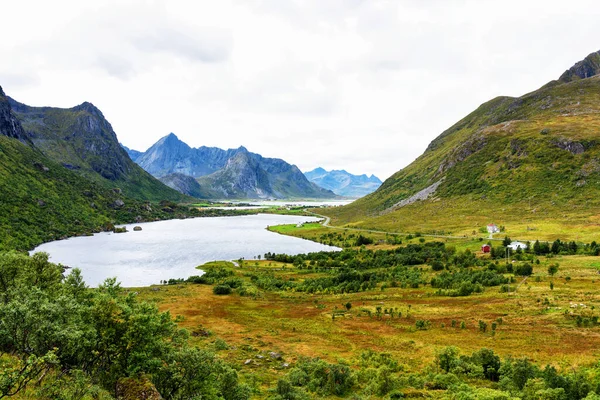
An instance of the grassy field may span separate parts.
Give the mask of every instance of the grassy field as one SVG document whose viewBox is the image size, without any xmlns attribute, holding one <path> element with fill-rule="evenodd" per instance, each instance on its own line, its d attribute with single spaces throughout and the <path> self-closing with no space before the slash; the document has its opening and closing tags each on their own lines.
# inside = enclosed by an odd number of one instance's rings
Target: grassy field
<svg viewBox="0 0 600 400">
<path fill-rule="evenodd" d="M 376 288 L 367 292 L 336 294 L 310 294 L 291 291 L 259 291 L 254 297 L 243 297 L 235 293 L 223 296 L 216 296 L 211 285 L 182 284 L 138 289 L 140 298 L 157 302 L 161 310 L 168 310 L 179 319 L 179 325 L 188 329 L 198 345 L 215 349 L 220 356 L 238 366 L 242 375 L 253 382 L 257 392 L 256 398 L 263 398 L 284 374 L 302 357 L 319 357 L 333 363 L 345 363 L 357 369 L 361 354 L 368 350 L 388 353 L 400 363 L 403 373 L 418 373 L 432 367 L 437 352 L 448 346 L 457 346 L 464 355 L 482 348 L 490 348 L 502 357 L 526 357 L 539 366 L 551 363 L 560 371 L 595 364 L 600 356 L 600 327 L 577 327 L 575 315 L 595 316 L 600 305 L 600 295 L 597 291 L 600 267 L 600 258 L 584 256 L 560 256 L 549 259 L 543 258 L 535 265 L 533 275 L 527 278 L 517 277 L 510 293 L 501 293 L 498 287 L 488 287 L 483 293 L 462 297 L 439 296 L 429 284 L 418 288 Z M 250 274 L 265 273 L 298 282 L 323 275 L 318 272 L 297 269 L 291 264 L 263 260 L 244 262 L 240 267 L 228 267 L 245 282 Z M 560 264 L 559 272 L 553 277 L 548 275 L 548 264 L 556 262 Z M 443 398 L 443 391 L 417 391 L 423 395 Z M 377 307 L 394 311 L 393 317 L 386 313 L 377 316 Z M 427 277 L 436 276 L 428 266 L 422 266 Z M 268 356 L 269 352 L 279 353 L 283 359 L 275 360 Z M 418 320 L 427 321 L 426 329 L 417 329 Z M 310 224 L 303 228 L 308 233 L 319 228 Z M 480 320 L 487 324 L 486 333 L 480 330 Z M 352 306 L 348 311 L 345 306 L 348 302 Z M 290 230 L 283 226 L 280 231 Z"/>
</svg>

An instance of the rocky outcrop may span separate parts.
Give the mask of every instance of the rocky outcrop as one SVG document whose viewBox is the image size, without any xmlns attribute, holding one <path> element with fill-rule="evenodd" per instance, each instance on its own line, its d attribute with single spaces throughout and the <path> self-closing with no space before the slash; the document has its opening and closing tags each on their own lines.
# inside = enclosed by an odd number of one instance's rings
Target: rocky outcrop
<svg viewBox="0 0 600 400">
<path fill-rule="evenodd" d="M 476 135 L 452 151 L 452 153 L 447 156 L 439 166 L 436 174 L 440 174 L 446 171 L 451 168 L 458 163 L 464 161 L 468 157 L 484 148 L 487 142 L 485 136 L 481 135 Z"/>
<path fill-rule="evenodd" d="M 380 179 L 373 175 L 369 176 L 365 175 L 353 175 L 344 170 L 337 170 L 327 171 L 322 168 L 317 168 L 304 174 L 309 180 L 321 187 L 332 191 L 336 194 L 342 196 L 356 198 L 362 197 L 375 191 L 382 183 Z"/>
<path fill-rule="evenodd" d="M 600 74 L 600 51 L 589 54 L 584 60 L 578 62 L 572 67 L 566 71 L 560 76 L 559 81 L 564 82 L 570 82 L 575 80 L 588 78 L 596 75 Z"/>
<path fill-rule="evenodd" d="M 30 144 L 29 138 L 22 126 L 13 112 L 10 104 L 8 98 L 3 91 L 2 87 L 0 87 L 0 134 L 8 137 L 16 139 L 26 144 Z"/>
<path fill-rule="evenodd" d="M 553 143 L 559 148 L 568 151 L 574 155 L 581 154 L 585 152 L 585 147 L 581 143 L 563 138 L 553 141 Z"/>
</svg>

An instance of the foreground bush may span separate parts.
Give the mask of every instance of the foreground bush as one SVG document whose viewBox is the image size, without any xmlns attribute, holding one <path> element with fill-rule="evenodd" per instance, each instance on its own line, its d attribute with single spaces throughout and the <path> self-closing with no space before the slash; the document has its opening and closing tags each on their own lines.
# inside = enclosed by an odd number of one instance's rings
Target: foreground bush
<svg viewBox="0 0 600 400">
<path fill-rule="evenodd" d="M 160 313 L 155 305 L 138 301 L 134 293 L 126 293 L 114 279 L 108 279 L 96 290 L 88 290 L 77 268 L 65 278 L 62 267 L 48 262 L 48 255 L 40 252 L 31 257 L 16 253 L 0 253 L 0 398 L 27 390 L 38 393 L 35 397 L 60 399 L 68 388 L 79 387 L 77 395 L 70 398 L 109 398 L 115 395 L 120 383 L 148 380 L 165 399 L 246 399 L 250 397 L 248 388 L 238 383 L 237 373 L 210 352 L 188 346 L 188 332 L 177 328 L 169 313 Z"/>
</svg>

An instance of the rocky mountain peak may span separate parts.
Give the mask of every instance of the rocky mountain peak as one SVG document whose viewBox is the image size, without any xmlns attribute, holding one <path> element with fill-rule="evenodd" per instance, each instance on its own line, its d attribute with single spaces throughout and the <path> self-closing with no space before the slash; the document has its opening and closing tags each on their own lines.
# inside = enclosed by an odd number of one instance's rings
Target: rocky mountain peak
<svg viewBox="0 0 600 400">
<path fill-rule="evenodd" d="M 90 114 L 99 118 L 104 118 L 104 117 L 101 111 L 95 106 L 91 103 L 86 101 L 77 106 L 73 107 L 74 112 L 75 111 L 84 111 Z"/>
<path fill-rule="evenodd" d="M 564 82 L 570 82 L 574 80 L 583 79 L 591 77 L 600 74 L 600 50 L 589 55 L 583 60 L 578 62 L 572 67 L 566 71 L 560 76 L 559 81 Z"/>
</svg>

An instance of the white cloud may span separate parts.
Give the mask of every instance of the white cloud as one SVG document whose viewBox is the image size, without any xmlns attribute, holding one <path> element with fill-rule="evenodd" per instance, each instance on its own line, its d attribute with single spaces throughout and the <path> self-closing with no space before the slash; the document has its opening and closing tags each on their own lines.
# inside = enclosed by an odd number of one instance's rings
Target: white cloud
<svg viewBox="0 0 600 400">
<path fill-rule="evenodd" d="M 221 0 L 217 1 L 141 0 L 90 2 L 67 0 L 44 1 L 24 0 L 3 4 L 3 23 L 0 28 L 3 62 L 0 66 L 0 84 L 9 95 L 27 104 L 69 107 L 89 100 L 99 107 L 113 126 L 120 140 L 129 147 L 143 150 L 171 131 L 193 146 L 246 147 L 265 156 L 282 158 L 306 170 L 319 166 L 387 177 L 418 157 L 433 138 L 482 103 L 499 95 L 521 95 L 545 84 L 591 52 L 600 49 L 600 27 L 597 23 L 600 11 L 593 1 L 583 0 L 574 8 L 557 1 L 427 0 Z"/>
</svg>

